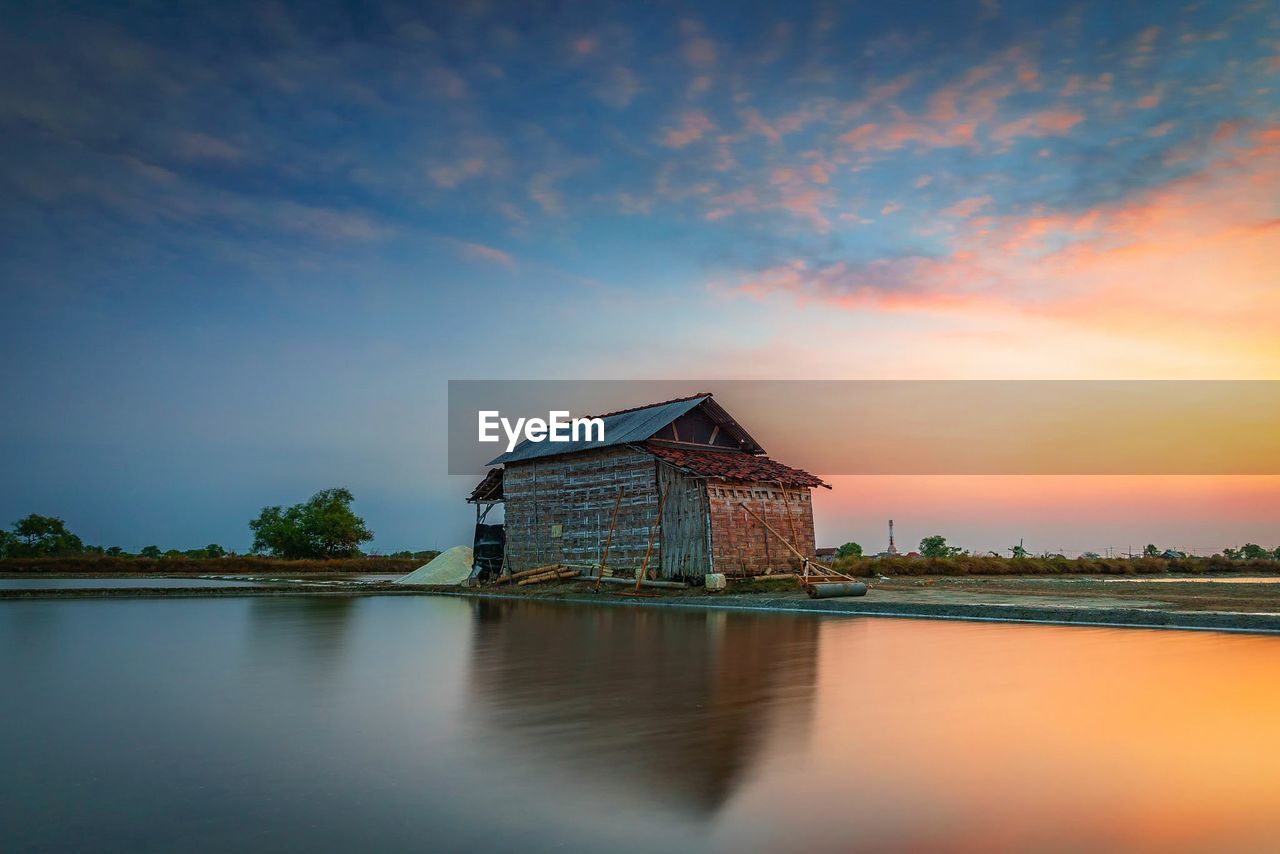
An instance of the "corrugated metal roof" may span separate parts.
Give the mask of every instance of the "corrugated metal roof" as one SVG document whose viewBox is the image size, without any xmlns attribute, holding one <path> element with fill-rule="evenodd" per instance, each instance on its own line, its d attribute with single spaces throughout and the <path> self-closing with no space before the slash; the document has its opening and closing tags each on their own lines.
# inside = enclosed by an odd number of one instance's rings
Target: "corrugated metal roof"
<svg viewBox="0 0 1280 854">
<path fill-rule="evenodd" d="M 523 441 L 510 452 L 501 455 L 486 463 L 490 466 L 644 441 L 677 418 L 693 409 L 711 396 L 701 395 L 684 399 L 665 402 L 603 416 L 604 426 L 604 441 L 552 442 L 548 441 L 536 442 Z"/>
</svg>

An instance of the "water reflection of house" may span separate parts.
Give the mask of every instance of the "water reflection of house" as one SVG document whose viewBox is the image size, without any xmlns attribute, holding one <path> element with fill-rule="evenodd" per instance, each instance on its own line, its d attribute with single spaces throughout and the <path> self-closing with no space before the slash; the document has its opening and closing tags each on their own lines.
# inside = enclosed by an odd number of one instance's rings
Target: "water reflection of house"
<svg viewBox="0 0 1280 854">
<path fill-rule="evenodd" d="M 624 570 L 641 563 L 662 497 L 665 501 L 652 567 L 659 576 L 697 578 L 709 572 L 751 575 L 799 563 L 786 546 L 740 506 L 744 504 L 810 557 L 815 551 L 811 488 L 828 485 L 816 476 L 769 459 L 754 438 L 707 393 L 602 415 L 604 441 L 524 442 L 490 462 L 495 466 L 467 499 L 477 506 L 477 555 L 492 561 L 499 555 L 508 572 L 552 563 L 591 564 L 599 562 L 619 492 L 623 493 L 610 543 L 609 564 Z M 503 530 L 483 524 L 490 508 L 504 503 Z M 487 552 L 480 539 L 496 545 Z"/>
<path fill-rule="evenodd" d="M 543 761 L 561 773 L 568 769 L 585 788 L 617 787 L 620 793 L 699 813 L 713 813 L 729 799 L 766 746 L 805 735 L 812 713 L 819 621 L 782 615 L 766 617 L 728 613 L 688 613 L 647 608 L 559 606 L 542 603 L 478 600 L 471 677 L 472 720 L 484 729 L 484 738 L 517 740 L 523 761 Z"/>
</svg>

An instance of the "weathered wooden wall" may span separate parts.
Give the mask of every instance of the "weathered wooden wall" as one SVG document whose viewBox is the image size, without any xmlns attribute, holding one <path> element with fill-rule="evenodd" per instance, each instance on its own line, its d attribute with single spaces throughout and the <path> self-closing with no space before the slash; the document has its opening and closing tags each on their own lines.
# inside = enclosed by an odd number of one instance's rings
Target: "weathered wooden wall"
<svg viewBox="0 0 1280 854">
<path fill-rule="evenodd" d="M 771 571 L 790 571 L 799 567 L 799 561 L 786 546 L 738 505 L 743 502 L 785 538 L 792 540 L 792 524 L 794 524 L 796 545 L 811 559 L 816 548 L 810 490 L 806 487 L 787 487 L 786 500 L 790 506 L 790 520 L 780 485 L 775 484 L 710 481 L 706 486 L 711 519 L 712 571 L 733 575 L 756 575 Z"/>
<path fill-rule="evenodd" d="M 638 567 L 642 561 L 658 500 L 655 457 L 626 447 L 615 447 L 506 465 L 504 475 L 506 555 L 506 571 L 517 571 L 556 562 L 594 564 L 599 562 L 619 486 L 625 488 L 607 564 L 620 570 Z M 650 565 L 661 571 L 661 551 L 658 543 Z"/>
<path fill-rule="evenodd" d="M 709 529 L 707 511 L 705 481 L 689 476 L 665 463 L 658 462 L 658 479 L 662 491 L 666 496 L 660 533 L 662 548 L 662 576 L 701 577 L 709 570 L 708 550 Z"/>
</svg>

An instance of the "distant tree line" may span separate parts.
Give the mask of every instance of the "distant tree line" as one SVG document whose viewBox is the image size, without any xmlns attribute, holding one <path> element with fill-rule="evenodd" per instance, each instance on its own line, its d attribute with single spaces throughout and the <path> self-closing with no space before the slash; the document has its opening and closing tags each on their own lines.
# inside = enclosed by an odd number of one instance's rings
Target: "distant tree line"
<svg viewBox="0 0 1280 854">
<path fill-rule="evenodd" d="M 332 560 L 363 556 L 360 546 L 374 537 L 363 519 L 352 511 L 353 495 L 347 488 L 321 490 L 305 502 L 288 507 L 276 506 L 264 507 L 259 516 L 248 523 L 254 537 L 251 552 L 284 559 Z M 215 543 L 196 549 L 180 550 L 148 545 L 135 554 L 116 546 L 106 547 L 84 544 L 80 537 L 69 531 L 64 520 L 56 517 L 31 514 L 13 523 L 12 530 L 0 530 L 0 558 L 61 557 L 87 556 L 209 559 L 236 555 Z M 398 558 L 429 558 L 438 553 L 433 550 L 410 551 L 406 550 L 389 555 Z"/>
<path fill-rule="evenodd" d="M 1253 543 L 1249 543 L 1237 548 L 1227 548 L 1212 557 L 1235 561 L 1271 560 L 1280 561 L 1280 546 L 1270 550 Z M 943 535 L 933 535 L 921 539 L 919 546 L 919 556 L 926 558 L 947 558 L 972 556 L 969 551 L 958 547 L 950 546 Z M 1145 558 L 1186 559 L 1188 555 L 1175 549 L 1160 549 L 1154 544 L 1147 544 L 1140 555 Z M 839 559 L 856 559 L 864 557 L 862 546 L 855 542 L 848 542 L 837 548 L 836 555 Z M 1021 542 L 1006 549 L 1012 559 L 1024 559 L 1032 556 Z M 1065 555 L 1047 552 L 1038 557 L 1045 559 L 1066 560 Z M 1094 552 L 1085 552 L 1080 557 L 1085 560 L 1100 559 L 1100 555 Z M 1000 552 L 988 552 L 987 557 L 1003 557 Z"/>
</svg>

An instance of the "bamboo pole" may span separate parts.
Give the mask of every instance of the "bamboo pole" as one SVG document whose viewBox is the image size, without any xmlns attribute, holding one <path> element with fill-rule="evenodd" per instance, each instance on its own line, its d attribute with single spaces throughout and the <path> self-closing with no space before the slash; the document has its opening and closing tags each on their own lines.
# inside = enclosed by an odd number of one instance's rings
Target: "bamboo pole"
<svg viewBox="0 0 1280 854">
<path fill-rule="evenodd" d="M 556 569 L 561 568 L 561 564 L 554 563 L 515 572 L 501 577 L 494 582 L 494 584 L 502 584 L 534 575 L 547 572 Z"/>
<path fill-rule="evenodd" d="M 797 556 L 806 570 L 806 579 L 810 565 L 817 568 L 827 575 L 851 581 L 857 580 L 851 577 L 811 560 L 777 532 L 762 518 L 753 511 L 743 502 L 739 502 L 740 506 L 776 537 L 783 542 L 785 546 Z"/>
<path fill-rule="evenodd" d="M 536 575 L 529 576 L 522 579 L 517 582 L 517 586 L 522 586 L 541 583 L 555 579 L 572 577 L 577 575 L 578 570 L 569 568 L 563 568 Z"/>
<path fill-rule="evenodd" d="M 800 542 L 791 511 L 785 485 L 780 478 L 777 482 L 781 491 L 793 542 L 798 544 Z M 801 568 L 805 575 L 806 579 L 808 574 L 807 565 L 802 559 L 801 564 Z"/>
<path fill-rule="evenodd" d="M 657 532 L 660 526 L 664 507 L 669 490 L 661 494 L 656 517 L 650 532 L 647 549 L 641 567 L 637 570 L 635 592 L 639 592 L 647 570 Z"/>
<path fill-rule="evenodd" d="M 603 578 L 613 535 L 624 489 L 620 485 L 617 495 L 611 517 L 611 520 L 605 546 L 602 554 L 594 588 L 594 592 L 600 591 L 601 579 Z"/>
</svg>

